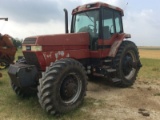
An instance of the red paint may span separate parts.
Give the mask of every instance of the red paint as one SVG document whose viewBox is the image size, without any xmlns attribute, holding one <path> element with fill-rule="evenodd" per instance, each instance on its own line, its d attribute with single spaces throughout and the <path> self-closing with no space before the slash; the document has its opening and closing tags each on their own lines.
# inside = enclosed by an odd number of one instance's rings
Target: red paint
<svg viewBox="0 0 160 120">
<path fill-rule="evenodd" d="M 126 36 L 127 35 L 128 37 L 128 34 L 122 33 L 123 34 L 118 34 L 117 37 L 113 42 L 110 50 L 108 56 L 111 57 L 115 57 L 116 54 L 120 45 Z"/>
<path fill-rule="evenodd" d="M 88 46 L 89 44 L 89 34 L 87 33 L 71 33 L 69 34 L 64 34 L 50 35 L 42 36 L 38 37 L 38 39 L 36 43 L 38 45 L 43 45 L 41 46 L 49 45 L 53 45 L 58 46 L 58 45 L 62 46 L 71 45 L 69 46 L 74 45 L 74 46 L 77 45 L 79 46 L 80 45 Z"/>
<path fill-rule="evenodd" d="M 72 11 L 72 14 L 75 14 L 79 12 L 86 11 L 90 10 L 97 9 L 103 6 L 104 7 L 110 8 L 121 12 L 123 16 L 124 14 L 124 13 L 122 9 L 118 7 L 112 5 L 106 4 L 108 3 L 98 2 L 93 2 L 95 3 L 84 4 L 86 5 L 79 6 Z M 93 6 L 89 8 L 86 6 L 90 5 Z"/>
<path fill-rule="evenodd" d="M 107 48 L 100 50 L 102 51 L 97 53 L 96 55 L 96 51 L 94 54 L 93 52 L 91 58 L 92 56 L 96 57 L 97 56 L 101 58 L 104 58 L 108 56 L 111 57 L 115 57 L 116 54 L 119 47 L 121 43 L 124 39 L 125 38 L 127 38 L 125 37 L 130 35 L 123 33 L 121 34 L 114 34 L 110 39 L 106 40 L 99 39 L 98 41 L 98 45 L 103 45 L 101 46 L 110 45 L 111 47 L 112 48 Z"/>
<path fill-rule="evenodd" d="M 70 34 L 65 34 L 51 35 L 37 36 L 36 39 L 37 37 L 35 44 L 26 44 L 29 45 L 41 45 L 42 47 L 42 52 L 35 52 L 36 55 L 39 63 L 41 67 L 41 70 L 45 70 L 45 67 L 50 65 L 51 62 L 55 62 L 55 61 L 60 59 L 62 58 L 71 57 L 69 58 L 79 59 L 90 58 L 90 54 L 89 45 L 90 42 L 89 35 L 88 33 L 74 33 Z M 25 52 L 32 52 L 30 51 L 22 51 Z M 23 45 L 25 45 L 24 43 Z"/>
<path fill-rule="evenodd" d="M 90 57 L 93 58 L 101 58 L 101 54 L 102 50 L 98 50 L 96 51 L 90 51 Z"/>
<path fill-rule="evenodd" d="M 60 59 L 63 58 L 69 57 L 71 58 L 78 59 L 89 58 L 90 56 L 89 50 L 81 49 L 83 50 L 74 50 L 58 51 L 38 52 L 36 54 L 42 70 L 45 70 L 45 67 L 50 65 L 50 63 Z M 59 53 L 61 52 L 64 52 L 64 54 Z"/>
<path fill-rule="evenodd" d="M 97 49 L 99 50 L 91 51 L 89 48 L 89 42 L 90 44 L 89 34 L 87 33 L 78 33 L 74 34 L 65 34 L 53 35 L 49 35 L 41 36 L 37 37 L 36 44 L 34 45 L 39 45 L 43 46 L 42 51 L 43 52 L 35 52 L 42 70 L 45 70 L 45 67 L 50 65 L 51 62 L 54 62 L 59 59 L 68 57 L 76 59 L 93 58 L 104 58 L 108 56 L 113 57 L 114 57 L 118 49 L 120 44 L 126 36 L 126 34 L 114 34 L 110 39 L 106 40 L 99 39 L 98 41 L 98 45 L 100 46 L 104 46 L 108 45 L 112 47 L 111 48 Z M 32 52 L 30 51 L 22 51 L 25 52 Z"/>
<path fill-rule="evenodd" d="M 98 40 L 98 45 L 112 45 L 115 40 L 116 39 L 117 39 L 118 34 L 114 34 L 110 39 L 103 40 L 103 39 Z"/>
</svg>

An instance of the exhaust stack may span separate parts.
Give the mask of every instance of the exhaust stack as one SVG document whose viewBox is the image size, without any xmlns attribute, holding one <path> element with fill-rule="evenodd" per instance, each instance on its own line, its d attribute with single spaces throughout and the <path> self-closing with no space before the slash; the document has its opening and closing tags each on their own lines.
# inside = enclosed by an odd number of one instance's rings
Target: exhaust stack
<svg viewBox="0 0 160 120">
<path fill-rule="evenodd" d="M 64 9 L 65 15 L 65 33 L 69 33 L 68 28 L 68 13 L 67 9 Z"/>
</svg>

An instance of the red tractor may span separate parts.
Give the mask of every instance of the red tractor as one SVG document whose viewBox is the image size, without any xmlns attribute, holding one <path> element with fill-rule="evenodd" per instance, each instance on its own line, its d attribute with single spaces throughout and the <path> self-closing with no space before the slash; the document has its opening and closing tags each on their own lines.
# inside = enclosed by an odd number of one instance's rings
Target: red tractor
<svg viewBox="0 0 160 120">
<path fill-rule="evenodd" d="M 13 89 L 18 96 L 27 96 L 32 94 L 38 87 L 38 96 L 40 104 L 44 110 L 51 114 L 64 113 L 73 110 L 79 106 L 83 101 L 85 94 L 86 96 L 87 80 L 88 76 L 90 77 L 99 76 L 108 79 L 112 80 L 115 85 L 119 87 L 128 87 L 132 85 L 135 81 L 139 70 L 141 66 L 138 50 L 136 46 L 133 42 L 126 40 L 127 38 L 131 38 L 131 35 L 124 33 L 123 29 L 122 18 L 123 14 L 123 10 L 117 7 L 105 3 L 97 2 L 79 6 L 72 11 L 73 18 L 72 16 L 71 30 L 68 34 L 68 14 L 66 9 L 64 9 L 65 13 L 65 26 L 66 34 L 46 35 L 29 37 L 24 40 L 22 48 L 24 58 L 20 59 L 14 64 L 10 65 L 8 72 L 11 79 Z"/>
</svg>

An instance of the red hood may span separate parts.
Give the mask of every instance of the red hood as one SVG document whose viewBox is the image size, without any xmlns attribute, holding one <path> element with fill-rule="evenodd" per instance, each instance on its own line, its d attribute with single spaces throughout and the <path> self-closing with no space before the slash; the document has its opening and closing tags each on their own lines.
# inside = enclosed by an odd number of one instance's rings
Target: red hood
<svg viewBox="0 0 160 120">
<path fill-rule="evenodd" d="M 35 44 L 38 45 L 43 45 L 41 46 L 46 45 L 89 45 L 89 34 L 87 33 L 72 33 L 68 34 L 60 34 L 50 35 L 38 36 Z"/>
</svg>

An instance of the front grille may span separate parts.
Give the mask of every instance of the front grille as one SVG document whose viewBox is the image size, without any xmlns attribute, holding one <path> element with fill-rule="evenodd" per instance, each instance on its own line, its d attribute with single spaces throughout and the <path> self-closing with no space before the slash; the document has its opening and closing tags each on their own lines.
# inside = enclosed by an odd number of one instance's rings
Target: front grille
<svg viewBox="0 0 160 120">
<path fill-rule="evenodd" d="M 34 65 L 38 68 L 40 68 L 40 67 L 36 54 L 32 52 L 25 52 L 23 53 L 26 60 L 28 64 L 33 65 Z"/>
<path fill-rule="evenodd" d="M 23 43 L 24 44 L 35 44 L 36 40 L 36 38 L 26 38 Z"/>
</svg>

